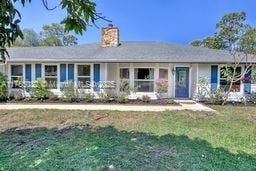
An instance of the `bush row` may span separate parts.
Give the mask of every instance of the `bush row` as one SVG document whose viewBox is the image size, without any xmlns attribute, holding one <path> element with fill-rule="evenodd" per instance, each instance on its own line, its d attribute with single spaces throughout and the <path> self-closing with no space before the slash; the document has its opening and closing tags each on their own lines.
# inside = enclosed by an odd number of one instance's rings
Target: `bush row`
<svg viewBox="0 0 256 171">
<path fill-rule="evenodd" d="M 50 91 L 47 85 L 47 82 L 43 79 L 39 78 L 34 81 L 34 86 L 29 90 L 32 97 L 42 101 L 48 99 L 51 101 L 56 101 L 60 99 L 61 101 L 70 103 L 75 102 L 84 101 L 89 103 L 94 101 L 95 99 L 95 94 L 90 92 L 82 91 L 82 90 L 78 92 L 78 90 L 74 88 L 74 85 L 72 81 L 68 81 L 62 92 L 62 94 L 60 97 Z M 99 93 L 99 100 L 104 103 L 114 101 L 118 103 L 125 103 L 129 102 L 128 97 L 131 93 L 131 92 L 135 92 L 135 90 L 128 86 L 126 86 L 123 92 L 122 91 L 119 95 L 115 95 L 111 92 Z M 0 75 L 0 100 L 3 101 L 8 99 L 8 86 L 7 84 L 3 84 L 1 83 L 6 83 L 6 77 L 2 75 Z M 25 94 L 21 91 L 16 93 L 13 97 L 16 101 L 20 101 L 25 99 Z M 138 99 L 137 100 L 145 103 L 149 103 L 151 100 L 150 96 L 145 95 Z M 169 104 L 173 104 L 175 103 L 173 99 L 167 99 L 166 103 Z M 28 98 L 25 100 L 29 101 L 33 98 Z"/>
</svg>

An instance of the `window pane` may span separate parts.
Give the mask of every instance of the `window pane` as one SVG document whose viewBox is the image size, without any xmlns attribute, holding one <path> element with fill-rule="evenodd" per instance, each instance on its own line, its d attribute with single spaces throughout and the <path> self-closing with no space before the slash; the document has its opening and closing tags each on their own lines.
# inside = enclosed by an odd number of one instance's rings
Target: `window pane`
<svg viewBox="0 0 256 171">
<path fill-rule="evenodd" d="M 22 88 L 23 86 L 23 81 L 22 77 L 11 77 L 11 80 L 12 88 Z"/>
<path fill-rule="evenodd" d="M 22 76 L 23 74 L 23 66 L 21 65 L 12 65 L 11 68 L 11 72 L 12 76 Z"/>
<path fill-rule="evenodd" d="M 152 68 L 136 68 L 135 71 L 135 79 L 142 79 L 146 80 L 150 79 L 154 79 L 154 69 Z"/>
<path fill-rule="evenodd" d="M 123 79 L 129 79 L 129 69 L 127 68 L 121 68 L 120 71 L 120 78 Z"/>
<path fill-rule="evenodd" d="M 159 69 L 159 79 L 164 79 L 168 80 L 168 69 Z"/>
<path fill-rule="evenodd" d="M 153 92 L 154 90 L 154 81 L 135 81 L 135 87 L 139 88 L 138 89 L 138 92 Z"/>
<path fill-rule="evenodd" d="M 46 65 L 45 68 L 45 76 L 57 76 L 57 66 L 56 65 L 54 66 L 50 65 Z"/>
<path fill-rule="evenodd" d="M 90 76 L 90 65 L 78 65 L 78 76 Z"/>
<path fill-rule="evenodd" d="M 50 89 L 57 89 L 57 78 L 45 78 L 46 81 L 48 85 L 49 90 Z"/>
<path fill-rule="evenodd" d="M 224 76 L 223 72 L 221 72 L 220 77 L 221 77 L 220 80 L 220 88 L 224 90 L 224 91 L 228 91 L 230 84 L 231 84 L 229 80 L 226 79 L 228 78 Z M 240 86 L 241 82 L 239 81 L 238 81 L 232 84 L 232 86 L 231 91 L 235 92 L 239 92 L 240 90 Z M 236 70 L 236 76 L 238 76 L 239 77 L 241 73 L 241 67 L 237 67 Z M 228 73 L 233 74 L 234 69 L 230 67 L 228 69 Z M 221 70 L 225 69 L 226 68 L 221 68 Z"/>
<path fill-rule="evenodd" d="M 78 78 L 78 83 L 77 84 L 78 88 L 83 89 L 90 89 L 91 88 L 90 85 L 91 85 L 90 78 Z"/>
</svg>

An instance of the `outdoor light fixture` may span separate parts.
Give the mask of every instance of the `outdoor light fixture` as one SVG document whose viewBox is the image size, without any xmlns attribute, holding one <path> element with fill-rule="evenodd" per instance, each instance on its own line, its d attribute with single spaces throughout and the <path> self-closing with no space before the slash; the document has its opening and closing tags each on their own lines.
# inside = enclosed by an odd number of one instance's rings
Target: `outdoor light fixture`
<svg viewBox="0 0 256 171">
<path fill-rule="evenodd" d="M 174 75 L 176 71 L 173 67 L 172 72 L 173 76 Z"/>
</svg>

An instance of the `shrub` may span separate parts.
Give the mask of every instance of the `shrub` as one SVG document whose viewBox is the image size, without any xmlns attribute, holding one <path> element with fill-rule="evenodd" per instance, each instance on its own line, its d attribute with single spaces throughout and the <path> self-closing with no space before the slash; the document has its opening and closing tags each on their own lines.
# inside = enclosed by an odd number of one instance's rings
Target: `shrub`
<svg viewBox="0 0 256 171">
<path fill-rule="evenodd" d="M 169 92 L 168 91 L 168 80 L 162 79 L 161 80 L 157 80 L 156 84 L 157 86 L 157 93 L 161 94 Z"/>
<path fill-rule="evenodd" d="M 67 102 L 71 102 L 69 103 L 74 102 L 77 100 L 77 95 L 76 91 L 74 87 L 74 85 L 72 81 L 67 81 L 67 82 L 63 90 L 62 97 L 62 101 Z"/>
<path fill-rule="evenodd" d="M 175 102 L 173 98 L 168 98 L 166 101 L 167 104 L 175 104 Z"/>
<path fill-rule="evenodd" d="M 84 100 L 87 102 L 93 102 L 94 98 L 95 100 L 95 95 L 94 94 L 89 92 L 90 93 L 85 93 L 84 96 Z"/>
<path fill-rule="evenodd" d="M 31 92 L 32 90 L 32 94 L 39 100 L 43 100 L 47 98 L 49 94 L 48 86 L 46 81 L 45 80 L 41 78 L 37 78 L 34 83 Z"/>
<path fill-rule="evenodd" d="M 17 92 L 18 93 L 15 93 L 14 98 L 17 102 L 18 101 L 24 100 L 25 97 L 24 97 L 22 92 Z"/>
<path fill-rule="evenodd" d="M 128 99 L 126 95 L 127 94 L 121 93 L 116 99 L 117 102 L 120 103 L 127 103 L 128 101 Z"/>
<path fill-rule="evenodd" d="M 7 100 L 8 96 L 8 86 L 7 77 L 2 73 L 0 73 L 0 101 L 2 101 Z"/>
<path fill-rule="evenodd" d="M 209 93 L 209 98 L 207 100 L 208 103 L 216 105 L 220 105 L 224 103 L 225 99 L 227 96 L 223 90 L 221 89 L 216 89 L 218 90 L 213 90 L 210 92 Z"/>
<path fill-rule="evenodd" d="M 51 92 L 50 92 L 48 97 L 50 101 L 57 101 L 58 100 L 58 96 Z"/>
<path fill-rule="evenodd" d="M 199 79 L 198 92 L 197 90 L 196 97 L 195 95 L 196 100 L 201 101 L 208 102 L 206 103 L 218 105 L 224 104 L 228 97 L 227 93 L 222 89 L 219 88 L 215 90 L 211 90 L 210 87 L 209 79 L 207 77 L 203 77 Z"/>
<path fill-rule="evenodd" d="M 109 94 L 105 93 L 100 93 L 99 98 L 100 96 L 100 101 L 104 103 L 106 103 L 110 101 L 111 100 L 111 96 Z"/>
<path fill-rule="evenodd" d="M 148 95 L 143 95 L 141 99 L 144 103 L 149 103 L 151 99 Z"/>
<path fill-rule="evenodd" d="M 117 94 L 116 101 L 119 103 L 127 103 L 128 101 L 128 96 L 132 93 L 136 93 L 139 87 L 138 86 L 132 87 L 127 80 L 123 80 L 125 81 L 121 81 L 120 86 L 120 90 L 121 92 L 118 96 Z"/>
<path fill-rule="evenodd" d="M 255 93 L 252 97 L 252 101 L 255 105 L 256 103 L 256 95 Z"/>
</svg>

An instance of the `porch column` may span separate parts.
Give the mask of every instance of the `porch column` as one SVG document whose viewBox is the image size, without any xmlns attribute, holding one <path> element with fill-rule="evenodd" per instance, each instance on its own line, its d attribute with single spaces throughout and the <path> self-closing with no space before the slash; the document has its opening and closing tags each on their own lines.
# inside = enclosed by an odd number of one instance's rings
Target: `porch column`
<svg viewBox="0 0 256 171">
<path fill-rule="evenodd" d="M 159 80 L 159 65 L 160 64 L 156 63 L 154 74 L 154 92 L 157 92 L 157 83 L 156 85 L 158 78 Z"/>
<path fill-rule="evenodd" d="M 104 77 L 106 82 L 108 79 L 108 63 L 105 63 L 105 76 Z"/>
<path fill-rule="evenodd" d="M 119 77 L 120 73 L 120 69 L 119 66 L 120 68 L 119 63 L 117 63 L 116 66 L 116 90 L 117 94 L 119 94 L 120 88 L 120 75 Z"/>
<path fill-rule="evenodd" d="M 174 91 L 175 93 L 175 77 L 174 73 L 175 74 L 174 72 L 173 74 L 174 66 L 173 64 L 169 64 L 169 68 L 168 66 L 169 70 L 168 68 L 169 73 L 168 86 L 169 87 L 168 90 L 168 94 L 169 96 L 174 98 L 174 93 L 175 95 Z"/>
<path fill-rule="evenodd" d="M 130 63 L 130 70 L 129 68 L 130 75 L 129 82 L 131 87 L 134 87 L 134 68 L 133 63 Z"/>
<path fill-rule="evenodd" d="M 173 76 L 172 73 L 172 69 L 173 69 L 171 64 L 169 64 L 168 67 L 168 97 L 172 97 L 173 96 L 172 93 L 172 82 L 173 84 L 172 80 Z"/>
</svg>

